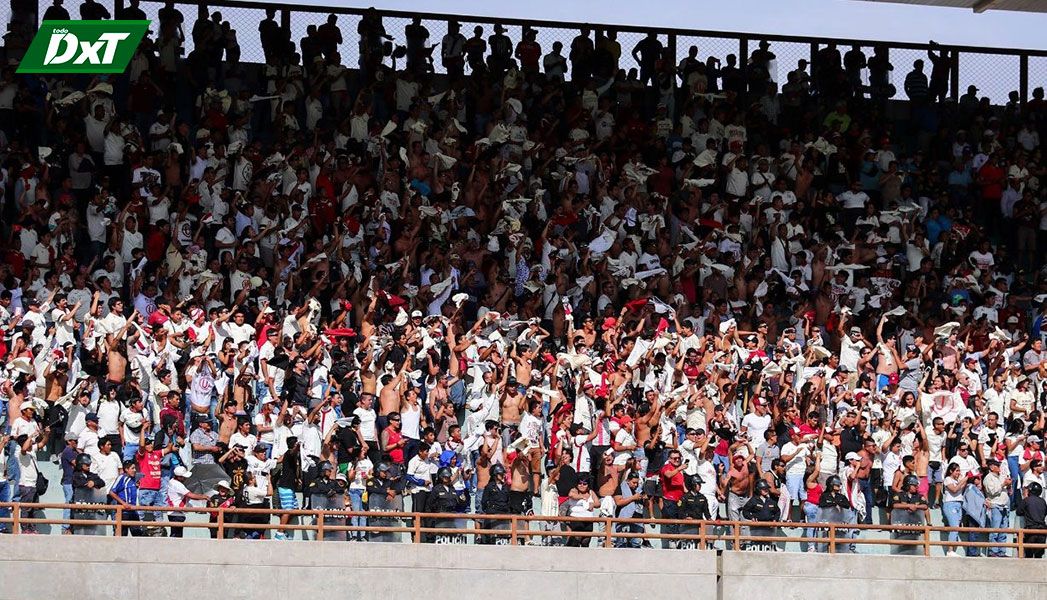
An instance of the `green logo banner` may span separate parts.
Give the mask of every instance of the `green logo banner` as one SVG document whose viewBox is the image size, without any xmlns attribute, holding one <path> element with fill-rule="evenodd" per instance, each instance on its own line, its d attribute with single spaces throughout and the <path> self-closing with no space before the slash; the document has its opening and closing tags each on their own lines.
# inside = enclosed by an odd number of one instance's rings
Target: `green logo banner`
<svg viewBox="0 0 1047 600">
<path fill-rule="evenodd" d="M 123 73 L 148 28 L 150 20 L 91 20 L 87 21 L 44 21 L 18 67 L 17 73 L 77 74 L 116 74 Z"/>
</svg>

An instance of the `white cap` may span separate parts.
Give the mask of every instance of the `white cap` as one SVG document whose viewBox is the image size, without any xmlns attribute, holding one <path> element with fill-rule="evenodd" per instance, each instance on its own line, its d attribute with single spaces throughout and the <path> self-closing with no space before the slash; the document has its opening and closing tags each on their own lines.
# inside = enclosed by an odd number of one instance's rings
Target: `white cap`
<svg viewBox="0 0 1047 600">
<path fill-rule="evenodd" d="M 845 458 L 846 461 L 854 460 L 861 461 L 862 459 L 860 455 L 858 453 L 854 452 L 848 452 Z"/>
<path fill-rule="evenodd" d="M 173 476 L 178 477 L 187 477 L 185 478 L 191 477 L 192 474 L 190 470 L 183 466 L 177 466 L 173 472 Z"/>
<path fill-rule="evenodd" d="M 423 313 L 421 311 L 416 309 L 416 310 L 412 311 L 411 315 L 409 315 L 413 318 L 419 318 L 423 317 Z"/>
</svg>

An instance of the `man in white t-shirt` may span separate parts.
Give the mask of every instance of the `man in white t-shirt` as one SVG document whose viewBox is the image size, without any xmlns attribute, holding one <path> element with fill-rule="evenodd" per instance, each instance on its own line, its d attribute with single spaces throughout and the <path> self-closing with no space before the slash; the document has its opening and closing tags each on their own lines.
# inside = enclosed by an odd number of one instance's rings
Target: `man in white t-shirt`
<svg viewBox="0 0 1047 600">
<path fill-rule="evenodd" d="M 758 397 L 752 404 L 752 412 L 748 414 L 742 419 L 741 426 L 741 432 L 747 435 L 748 439 L 755 445 L 761 444 L 764 439 L 764 433 L 771 424 L 771 417 L 769 413 L 766 401 Z"/>
<path fill-rule="evenodd" d="M 184 483 L 192 476 L 192 472 L 183 466 L 177 466 L 173 472 L 173 476 L 168 483 L 167 504 L 173 507 L 185 507 L 190 500 L 207 500 L 207 496 L 191 492 Z M 168 520 L 177 523 L 185 522 L 186 517 L 183 511 L 173 511 L 167 514 Z M 179 538 L 183 537 L 183 528 L 179 526 L 172 526 L 170 536 Z"/>
<path fill-rule="evenodd" d="M 802 441 L 803 433 L 799 427 L 791 427 L 790 432 L 790 441 L 783 446 L 780 455 L 781 460 L 786 463 L 786 484 L 790 497 L 799 500 L 807 497 L 804 482 L 807 460 L 811 453 L 809 444 Z"/>
</svg>

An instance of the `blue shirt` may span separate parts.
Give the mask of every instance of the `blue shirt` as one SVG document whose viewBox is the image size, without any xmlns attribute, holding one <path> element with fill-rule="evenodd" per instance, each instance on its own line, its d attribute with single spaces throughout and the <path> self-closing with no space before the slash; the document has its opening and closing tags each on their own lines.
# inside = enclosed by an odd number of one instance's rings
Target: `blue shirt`
<svg viewBox="0 0 1047 600">
<path fill-rule="evenodd" d="M 75 460 L 79 453 L 79 451 L 67 446 L 60 454 L 60 464 L 62 471 L 61 485 L 72 485 L 72 480 L 75 467 Z"/>
<path fill-rule="evenodd" d="M 125 474 L 121 474 L 114 484 L 110 491 L 126 503 L 133 505 L 137 504 L 138 490 L 138 485 L 134 477 L 130 477 Z"/>
</svg>

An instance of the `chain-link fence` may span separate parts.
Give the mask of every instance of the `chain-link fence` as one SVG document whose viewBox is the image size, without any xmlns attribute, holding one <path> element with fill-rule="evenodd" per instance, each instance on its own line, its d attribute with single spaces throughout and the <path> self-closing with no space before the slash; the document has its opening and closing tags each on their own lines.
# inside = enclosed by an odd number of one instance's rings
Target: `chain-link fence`
<svg viewBox="0 0 1047 600">
<path fill-rule="evenodd" d="M 361 52 L 358 30 L 363 9 L 301 5 L 254 4 L 241 0 L 226 0 L 202 6 L 198 3 L 175 5 L 183 17 L 185 34 L 184 51 L 187 55 L 193 48 L 193 31 L 199 18 L 208 18 L 215 12 L 220 13 L 219 22 L 226 22 L 226 48 L 239 48 L 241 62 L 260 63 L 265 61 L 258 25 L 266 18 L 266 7 L 276 11 L 275 19 L 298 49 L 312 27 L 322 27 L 332 10 L 343 41 L 337 46 L 344 65 L 357 66 Z M 660 58 L 678 64 L 695 48 L 697 60 L 716 59 L 718 68 L 733 60 L 740 66 L 749 63 L 754 52 L 767 51 L 774 56 L 767 64 L 771 80 L 781 88 L 790 72 L 801 66 L 810 74 L 817 51 L 830 40 L 776 36 L 711 34 L 702 31 L 654 30 L 658 44 L 643 43 L 643 49 L 663 48 Z M 947 96 L 952 97 L 964 93 L 969 85 L 977 86 L 979 97 L 988 97 L 995 105 L 1007 102 L 1010 92 L 1028 92 L 1047 83 L 1047 51 L 1003 53 L 974 48 L 958 48 L 958 59 L 950 62 Z M 650 30 L 630 27 L 518 21 L 483 17 L 458 18 L 463 36 L 470 39 L 478 26 L 485 42 L 501 24 L 515 49 L 525 30 L 533 29 L 543 57 L 551 52 L 557 42 L 563 46 L 560 52 L 567 59 L 580 27 L 590 28 L 589 38 L 613 35 L 621 49 L 617 67 L 627 72 L 641 67 L 634 51 Z M 405 59 L 395 49 L 406 45 L 410 34 L 422 45 L 436 72 L 445 72 L 440 45 L 448 31 L 448 16 L 419 14 L 417 20 L 407 13 L 378 11 L 389 39 L 387 64 Z M 906 100 L 904 81 L 916 60 L 922 60 L 928 78 L 933 74 L 926 47 L 915 44 L 893 44 L 886 55 L 893 68 L 886 77 L 896 91 L 893 99 Z M 872 57 L 873 42 L 840 41 L 837 49 L 840 57 L 857 48 L 865 57 L 854 62 L 859 65 Z M 161 1 L 148 0 L 139 6 L 153 23 L 152 34 L 157 35 Z M 1021 53 L 1028 54 L 1027 88 L 1021 88 Z M 63 4 L 73 18 L 78 18 L 81 0 L 71 0 Z M 866 66 L 848 76 L 860 78 L 862 85 L 869 85 L 869 70 Z M 0 5 L 0 19 L 10 23 L 12 15 L 10 3 Z M 38 16 L 42 17 L 52 0 L 39 0 Z M 768 46 L 763 50 L 759 44 L 766 39 Z M 113 4 L 104 4 L 115 13 Z"/>
</svg>

